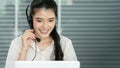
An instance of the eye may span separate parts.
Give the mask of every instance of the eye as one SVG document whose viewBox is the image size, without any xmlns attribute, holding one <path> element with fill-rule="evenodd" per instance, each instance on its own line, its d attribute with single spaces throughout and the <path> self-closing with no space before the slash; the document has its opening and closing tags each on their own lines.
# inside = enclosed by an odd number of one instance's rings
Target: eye
<svg viewBox="0 0 120 68">
<path fill-rule="evenodd" d="M 37 20 L 37 22 L 42 22 L 42 20 Z"/>
<path fill-rule="evenodd" d="M 49 22 L 53 22 L 55 20 L 51 19 L 50 18 Z"/>
</svg>

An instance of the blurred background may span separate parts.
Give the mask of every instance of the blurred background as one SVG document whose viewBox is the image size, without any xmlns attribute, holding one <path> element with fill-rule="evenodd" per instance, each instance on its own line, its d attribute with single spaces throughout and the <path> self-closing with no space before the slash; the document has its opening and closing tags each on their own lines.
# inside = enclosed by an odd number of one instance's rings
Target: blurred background
<svg viewBox="0 0 120 68">
<path fill-rule="evenodd" d="M 120 0 L 54 0 L 57 2 L 59 11 L 59 17 L 57 26 L 59 34 L 60 33 L 68 37 L 72 40 L 78 59 L 81 63 L 81 68 L 120 68 Z M 13 39 L 18 36 L 22 34 L 24 30 L 28 29 L 29 27 L 27 23 L 26 17 L 25 14 L 25 10 L 28 4 L 30 4 L 31 0 L 0 0 L 0 68 L 4 68 L 7 55 L 10 44 Z"/>
</svg>

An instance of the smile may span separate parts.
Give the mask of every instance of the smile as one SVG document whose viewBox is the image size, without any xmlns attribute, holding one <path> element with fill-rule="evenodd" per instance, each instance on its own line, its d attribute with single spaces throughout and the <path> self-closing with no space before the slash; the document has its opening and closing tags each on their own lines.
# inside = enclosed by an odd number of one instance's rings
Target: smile
<svg viewBox="0 0 120 68">
<path fill-rule="evenodd" d="M 50 31 L 48 30 L 41 30 L 39 31 L 43 34 L 46 34 Z"/>
</svg>

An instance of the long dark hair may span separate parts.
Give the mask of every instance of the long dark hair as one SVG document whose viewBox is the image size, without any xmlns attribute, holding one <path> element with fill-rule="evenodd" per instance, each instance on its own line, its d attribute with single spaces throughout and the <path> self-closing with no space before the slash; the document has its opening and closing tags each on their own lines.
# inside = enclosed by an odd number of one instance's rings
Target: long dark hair
<svg viewBox="0 0 120 68">
<path fill-rule="evenodd" d="M 35 13 L 35 9 L 45 8 L 48 9 L 53 9 L 54 12 L 57 20 L 58 17 L 57 12 L 57 5 L 54 0 L 34 0 L 31 2 L 30 9 L 30 15 L 31 21 L 30 19 L 31 22 L 29 24 L 31 29 L 32 27 L 33 29 L 33 16 Z M 58 32 L 56 30 L 56 25 L 50 35 L 54 41 L 54 48 L 55 60 L 63 60 L 63 56 L 64 56 L 60 43 L 60 38 Z M 31 24 L 31 25 L 30 26 L 30 24 Z"/>
</svg>

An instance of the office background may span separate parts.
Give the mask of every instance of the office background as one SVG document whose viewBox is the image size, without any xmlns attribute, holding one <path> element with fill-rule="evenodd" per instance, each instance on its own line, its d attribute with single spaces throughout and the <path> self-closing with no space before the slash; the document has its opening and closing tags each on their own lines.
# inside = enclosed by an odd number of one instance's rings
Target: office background
<svg viewBox="0 0 120 68">
<path fill-rule="evenodd" d="M 63 35 L 67 36 L 68 37 L 72 40 L 78 59 L 81 63 L 81 68 L 120 68 L 120 0 L 56 0 L 57 3 L 59 8 L 59 20 L 57 26 L 58 24 L 58 32 L 59 32 Z M 28 28 L 27 19 L 26 21 L 25 11 L 26 7 L 30 2 L 30 0 L 0 0 L 0 68 L 4 68 L 5 62 L 10 44 L 11 40 L 18 36 L 18 35 L 22 34 L 23 31 Z"/>
</svg>

